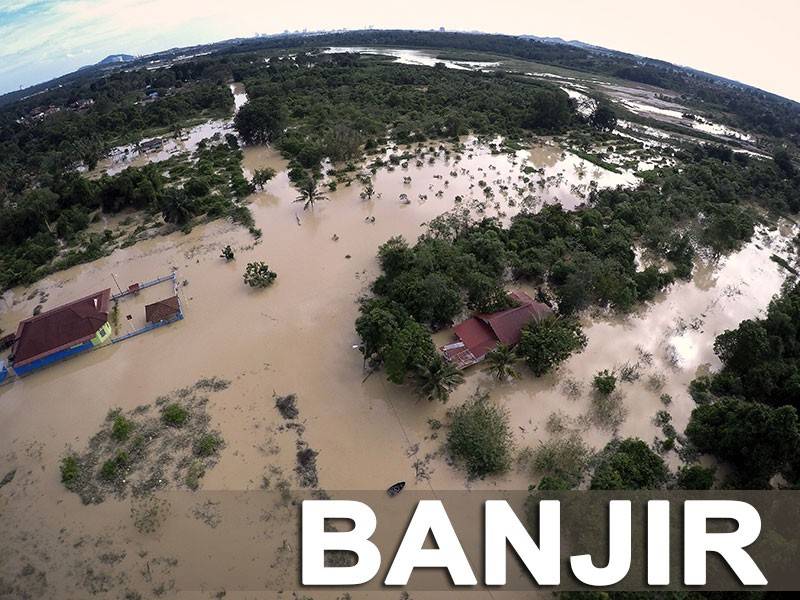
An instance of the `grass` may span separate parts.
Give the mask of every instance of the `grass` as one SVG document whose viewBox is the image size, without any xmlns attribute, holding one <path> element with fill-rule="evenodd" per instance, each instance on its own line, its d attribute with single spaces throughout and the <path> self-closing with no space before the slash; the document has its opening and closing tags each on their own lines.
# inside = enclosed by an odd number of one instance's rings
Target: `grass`
<svg viewBox="0 0 800 600">
<path fill-rule="evenodd" d="M 134 425 L 132 421 L 121 415 L 119 415 L 114 418 L 111 432 L 111 438 L 120 443 L 126 441 L 129 437 Z"/>
<path fill-rule="evenodd" d="M 177 403 L 170 403 L 162 409 L 162 421 L 169 426 L 179 428 L 186 424 L 189 418 L 189 413 L 184 407 Z"/>
<path fill-rule="evenodd" d="M 75 456 L 69 455 L 62 458 L 60 469 L 62 483 L 68 486 L 70 484 L 76 481 L 80 473 L 80 464 Z"/>
</svg>

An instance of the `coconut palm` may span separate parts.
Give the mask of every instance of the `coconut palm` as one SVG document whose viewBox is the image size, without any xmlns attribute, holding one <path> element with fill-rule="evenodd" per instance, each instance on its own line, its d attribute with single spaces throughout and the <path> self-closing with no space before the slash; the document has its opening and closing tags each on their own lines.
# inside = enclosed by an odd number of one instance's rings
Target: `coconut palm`
<svg viewBox="0 0 800 600">
<path fill-rule="evenodd" d="M 310 206 L 313 210 L 316 201 L 327 200 L 327 197 L 318 190 L 318 181 L 314 178 L 305 178 L 299 187 L 300 195 L 295 200 L 294 202 L 304 202 L 304 210 L 307 210 Z"/>
<path fill-rule="evenodd" d="M 418 366 L 415 371 L 416 385 L 417 391 L 420 396 L 430 401 L 437 400 L 443 402 L 447 401 L 452 390 L 464 381 L 464 375 L 453 365 L 445 360 L 438 354 L 430 363 Z"/>
<path fill-rule="evenodd" d="M 514 367 L 518 357 L 513 349 L 506 345 L 500 344 L 486 355 L 487 370 L 499 381 L 516 378 L 518 374 Z"/>
</svg>

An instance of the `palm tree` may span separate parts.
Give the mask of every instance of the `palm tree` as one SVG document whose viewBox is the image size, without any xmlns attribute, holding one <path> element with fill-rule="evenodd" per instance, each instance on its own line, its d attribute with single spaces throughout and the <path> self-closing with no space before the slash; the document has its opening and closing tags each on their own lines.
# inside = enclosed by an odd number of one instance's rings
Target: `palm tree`
<svg viewBox="0 0 800 600">
<path fill-rule="evenodd" d="M 464 377 L 460 370 L 437 354 L 434 359 L 426 365 L 421 365 L 416 368 L 416 385 L 418 394 L 429 401 L 438 400 L 445 403 L 453 389 L 464 381 Z"/>
<path fill-rule="evenodd" d="M 310 206 L 313 210 L 316 201 L 327 200 L 327 197 L 320 192 L 317 188 L 318 182 L 315 178 L 310 177 L 303 180 L 299 187 L 300 195 L 296 198 L 294 202 L 304 202 L 304 210 L 307 210 Z"/>
<path fill-rule="evenodd" d="M 486 358 L 487 364 L 487 370 L 499 381 L 501 381 L 518 377 L 518 373 L 515 369 L 514 366 L 518 358 L 514 350 L 506 345 L 500 344 L 487 354 Z"/>
</svg>

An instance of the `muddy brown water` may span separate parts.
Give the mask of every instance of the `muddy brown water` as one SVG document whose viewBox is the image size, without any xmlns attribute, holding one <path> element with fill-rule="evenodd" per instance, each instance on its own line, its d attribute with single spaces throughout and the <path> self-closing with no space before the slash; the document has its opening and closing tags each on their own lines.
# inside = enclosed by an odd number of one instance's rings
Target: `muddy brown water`
<svg viewBox="0 0 800 600">
<path fill-rule="evenodd" d="M 601 448 L 613 434 L 580 418 L 590 409 L 589 379 L 602 368 L 613 369 L 651 355 L 637 382 L 620 384 L 627 416 L 617 432 L 651 441 L 659 433 L 651 418 L 662 406 L 659 395 L 667 392 L 674 400 L 668 409 L 679 432 L 683 430 L 693 405 L 685 387 L 700 369 L 718 366 L 711 348 L 716 334 L 762 312 L 784 278 L 769 254 L 782 254 L 794 228 L 765 232 L 737 254 L 701 263 L 693 282 L 677 284 L 634 315 L 586 317 L 587 350 L 569 359 L 557 374 L 537 379 L 525 372 L 518 381 L 497 384 L 478 368 L 470 371 L 447 405 L 419 402 L 409 389 L 388 383 L 379 372 L 365 379 L 354 329 L 358 300 L 378 273 L 376 248 L 394 234 L 413 240 L 423 231 L 422 224 L 456 206 L 454 197 L 481 199 L 480 178 L 495 187 L 498 205 L 488 204 L 483 214 L 508 217 L 515 210 L 500 193 L 498 182 L 519 183 L 523 165 L 532 164 L 554 178 L 536 194 L 543 201 L 559 201 L 571 208 L 582 201 L 574 187 L 595 178 L 601 186 L 630 181 L 590 165 L 549 145 L 511 155 L 492 155 L 486 146 L 469 141 L 460 163 L 439 155 L 433 164 L 379 170 L 374 177 L 375 197 L 362 200 L 360 183 L 342 186 L 312 210 L 303 211 L 288 180 L 285 161 L 270 148 L 246 148 L 244 170 L 273 166 L 279 175 L 251 199 L 250 207 L 264 238 L 256 244 L 243 228 L 220 221 L 118 250 L 106 258 L 50 276 L 30 288 L 9 290 L 0 301 L 0 327 L 9 331 L 40 302 L 34 291 L 47 292 L 46 309 L 105 287 L 114 287 L 112 272 L 123 287 L 177 270 L 186 319 L 168 327 L 73 359 L 0 388 L 0 476 L 16 468 L 15 479 L 0 490 L 0 535 L 7 550 L 0 559 L 0 577 L 29 584 L 39 571 L 47 573 L 43 597 L 65 597 L 103 586 L 84 572 L 105 573 L 109 590 L 154 589 L 152 554 L 143 557 L 136 553 L 146 542 L 131 526 L 128 501 L 108 500 L 100 506 L 85 506 L 59 483 L 59 459 L 71 447 L 81 450 L 112 408 L 130 409 L 208 376 L 231 380 L 231 387 L 212 396 L 208 412 L 227 443 L 219 462 L 201 481 L 204 490 L 257 490 L 272 465 L 293 479 L 296 436 L 281 429 L 283 419 L 274 408 L 273 394 L 296 393 L 304 440 L 316 451 L 321 487 L 328 490 L 382 489 L 401 479 L 412 489 L 526 489 L 539 475 L 517 468 L 503 476 L 467 483 L 463 472 L 449 465 L 440 452 L 444 431 L 435 440 L 428 420 L 447 421 L 446 410 L 466 400 L 478 387 L 490 392 L 493 401 L 508 409 L 517 448 L 534 447 L 551 436 L 546 422 L 556 412 L 594 448 Z M 246 262 L 264 260 L 279 276 L 273 287 L 255 292 L 241 282 Z M 166 556 L 191 563 L 193 551 L 179 535 L 156 544 Z M 128 557 L 113 566 L 98 562 L 99 548 L 125 549 Z M 584 384 L 581 397 L 569 400 L 562 387 L 568 377 Z M 647 386 L 649 375 L 663 374 L 664 387 L 656 392 Z M 227 264 L 218 254 L 229 243 L 237 259 Z M 436 343 L 450 341 L 451 331 L 436 333 Z M 241 551 L 258 542 L 244 536 Z M 675 452 L 665 457 L 676 466 Z"/>
</svg>

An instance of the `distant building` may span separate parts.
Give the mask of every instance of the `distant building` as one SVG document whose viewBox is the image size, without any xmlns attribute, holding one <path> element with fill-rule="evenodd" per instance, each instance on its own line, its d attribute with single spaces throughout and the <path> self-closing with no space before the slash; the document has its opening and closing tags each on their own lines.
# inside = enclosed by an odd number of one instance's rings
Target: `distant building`
<svg viewBox="0 0 800 600">
<path fill-rule="evenodd" d="M 486 314 L 480 313 L 455 326 L 454 331 L 458 341 L 439 348 L 447 360 L 462 369 L 482 361 L 488 353 L 500 344 L 515 346 L 520 340 L 523 328 L 531 322 L 540 322 L 554 313 L 547 305 L 535 301 L 523 292 L 514 292 L 508 295 L 518 306 L 497 312 Z"/>
<path fill-rule="evenodd" d="M 39 314 L 19 323 L 11 356 L 11 367 L 18 376 L 24 375 L 53 363 L 110 342 L 112 330 L 108 320 L 110 297 L 110 289 L 106 289 L 67 304 Z"/>
<path fill-rule="evenodd" d="M 148 152 L 156 150 L 160 150 L 163 146 L 164 142 L 161 138 L 154 138 L 152 139 L 143 141 L 138 144 L 139 150 L 143 152 Z"/>
</svg>

